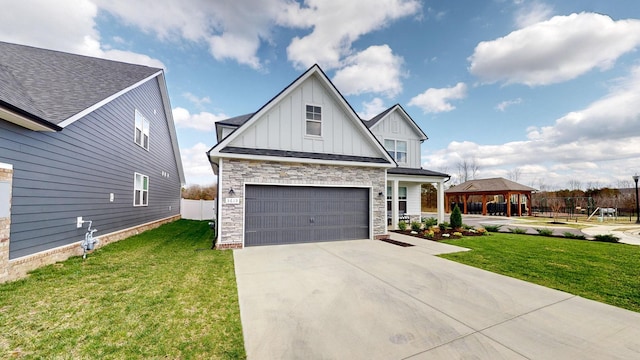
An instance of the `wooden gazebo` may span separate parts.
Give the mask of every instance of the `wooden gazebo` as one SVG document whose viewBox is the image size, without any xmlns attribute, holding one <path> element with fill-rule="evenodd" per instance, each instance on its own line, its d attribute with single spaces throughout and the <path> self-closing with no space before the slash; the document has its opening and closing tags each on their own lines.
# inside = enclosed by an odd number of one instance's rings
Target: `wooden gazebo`
<svg viewBox="0 0 640 360">
<path fill-rule="evenodd" d="M 516 215 L 521 217 L 524 209 L 530 216 L 532 215 L 531 200 L 531 195 L 536 189 L 502 178 L 492 178 L 490 179 L 480 179 L 467 181 L 459 185 L 454 186 L 445 191 L 445 211 L 450 212 L 452 208 L 452 204 L 459 204 L 460 209 L 464 214 L 477 213 L 484 215 L 491 214 L 502 214 L 508 216 Z M 469 200 L 481 198 L 481 202 L 477 201 L 473 202 Z"/>
</svg>

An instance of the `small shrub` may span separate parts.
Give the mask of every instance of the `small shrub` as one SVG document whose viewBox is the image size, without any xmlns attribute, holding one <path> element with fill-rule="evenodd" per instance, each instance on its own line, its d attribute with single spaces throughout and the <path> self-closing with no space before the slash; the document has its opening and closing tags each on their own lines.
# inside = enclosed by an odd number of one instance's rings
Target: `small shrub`
<svg viewBox="0 0 640 360">
<path fill-rule="evenodd" d="M 528 230 L 520 228 L 515 227 L 517 228 L 509 228 L 510 231 L 515 234 L 526 234 Z"/>
<path fill-rule="evenodd" d="M 451 227 L 449 223 L 447 222 L 443 222 L 438 225 L 440 229 L 441 230 L 443 231 Z"/>
<path fill-rule="evenodd" d="M 455 232 L 454 231 L 453 236 L 462 237 L 462 233 L 460 232 Z"/>
<path fill-rule="evenodd" d="M 574 234 L 570 232 L 564 232 L 563 234 L 565 238 L 573 239 L 586 240 L 586 238 L 584 235 L 580 235 Z"/>
<path fill-rule="evenodd" d="M 405 231 L 407 228 L 407 223 L 405 221 L 401 221 L 398 223 L 398 227 L 401 231 Z"/>
<path fill-rule="evenodd" d="M 546 236 L 550 236 L 554 233 L 553 232 L 551 229 L 543 228 L 536 228 L 535 230 L 537 231 L 539 235 Z"/>
<path fill-rule="evenodd" d="M 421 230 L 422 224 L 420 222 L 416 221 L 412 221 L 410 225 L 412 230 L 413 231 L 417 232 Z"/>
<path fill-rule="evenodd" d="M 481 227 L 477 229 L 476 228 L 476 232 L 482 235 L 484 235 L 488 234 L 487 230 L 485 228 Z"/>
<path fill-rule="evenodd" d="M 468 230 L 470 231 L 475 229 L 474 226 L 469 225 L 465 224 L 463 224 L 462 227 L 463 229 Z"/>
<path fill-rule="evenodd" d="M 432 226 L 437 225 L 438 222 L 436 218 L 432 217 L 428 218 L 423 218 L 422 220 L 423 224 L 424 222 L 425 228 L 428 228 Z"/>
<path fill-rule="evenodd" d="M 429 229 L 435 233 L 439 233 L 441 230 L 439 226 L 435 225 L 433 226 Z"/>
<path fill-rule="evenodd" d="M 455 205 L 451 213 L 450 218 L 451 227 L 455 229 L 463 227 L 462 226 L 462 215 L 460 210 L 458 206 L 456 205 Z"/>
<path fill-rule="evenodd" d="M 498 232 L 502 226 L 503 225 L 485 225 L 484 227 L 486 231 L 491 232 Z"/>
<path fill-rule="evenodd" d="M 610 234 L 602 234 L 600 235 L 595 235 L 594 238 L 595 241 L 607 242 L 614 243 L 618 243 L 620 240 L 620 238 L 614 235 Z"/>
<path fill-rule="evenodd" d="M 424 234 L 425 237 L 430 239 L 434 237 L 435 234 L 433 230 L 428 230 L 430 231 L 426 231 Z"/>
</svg>

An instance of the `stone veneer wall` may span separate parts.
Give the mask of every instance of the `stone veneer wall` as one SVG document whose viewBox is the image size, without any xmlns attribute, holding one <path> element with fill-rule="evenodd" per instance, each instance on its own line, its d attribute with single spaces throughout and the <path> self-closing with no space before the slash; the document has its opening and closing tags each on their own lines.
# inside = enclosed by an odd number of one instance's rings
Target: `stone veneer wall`
<svg viewBox="0 0 640 360">
<path fill-rule="evenodd" d="M 36 269 L 40 267 L 58 262 L 63 261 L 73 256 L 81 256 L 83 251 L 80 245 L 81 240 L 75 243 L 15 259 L 9 260 L 8 267 L 8 273 L 3 277 L 0 276 L 0 283 L 7 281 L 13 281 L 25 277 L 29 271 Z M 98 248 L 102 247 L 148 230 L 156 228 L 164 224 L 180 219 L 180 215 L 177 215 L 144 224 L 97 237 L 99 241 Z M 7 250 L 7 259 L 8 257 L 8 248 Z"/>
<path fill-rule="evenodd" d="M 295 163 L 277 162 L 231 159 L 221 159 L 222 167 L 220 184 L 222 197 L 219 202 L 221 210 L 221 218 L 218 223 L 220 235 L 216 245 L 217 249 L 242 248 L 243 234 L 244 198 L 244 184 L 280 185 L 319 186 L 337 186 L 370 187 L 372 194 L 373 220 L 372 224 L 374 237 L 378 238 L 387 237 L 386 230 L 386 198 L 376 194 L 385 193 L 386 185 L 386 169 L 382 168 Z M 240 199 L 240 204 L 226 204 L 225 199 L 231 197 Z M 232 187 L 235 193 L 232 197 L 228 193 Z"/>
<path fill-rule="evenodd" d="M 10 214 L 9 217 L 1 217 L 0 220 L 0 283 L 6 277 L 8 276 L 9 266 L 9 254 L 10 232 Z M 9 182 L 9 189 L 11 188 L 13 172 L 12 166 L 4 163 L 0 163 L 0 182 Z M 9 199 L 11 199 L 11 190 L 10 189 Z M 4 206 L 2 203 L 0 206 Z"/>
</svg>

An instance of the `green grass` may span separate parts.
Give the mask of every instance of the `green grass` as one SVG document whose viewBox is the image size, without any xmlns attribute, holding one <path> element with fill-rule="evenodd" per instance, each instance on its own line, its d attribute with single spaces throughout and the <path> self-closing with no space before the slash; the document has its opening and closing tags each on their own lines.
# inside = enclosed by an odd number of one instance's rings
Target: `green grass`
<svg viewBox="0 0 640 360">
<path fill-rule="evenodd" d="M 97 250 L 84 261 L 78 257 L 36 270 L 26 279 L 11 283 L 0 285 L 0 358 L 123 359 L 190 359 L 245 358 L 232 251 L 211 251 L 211 231 L 206 222 L 180 220 L 129 238 Z"/>
<path fill-rule="evenodd" d="M 493 233 L 489 236 L 465 238 L 445 241 L 443 242 L 472 249 L 472 251 L 441 255 L 441 257 L 559 290 L 634 311 L 640 312 L 640 246 L 607 243 L 504 233 Z"/>
</svg>

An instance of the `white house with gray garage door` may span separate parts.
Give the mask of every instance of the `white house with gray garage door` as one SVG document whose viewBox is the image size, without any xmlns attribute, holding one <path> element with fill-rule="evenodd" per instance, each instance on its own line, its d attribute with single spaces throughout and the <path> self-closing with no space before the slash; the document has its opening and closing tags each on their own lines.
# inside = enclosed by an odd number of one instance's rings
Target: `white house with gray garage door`
<svg viewBox="0 0 640 360">
<path fill-rule="evenodd" d="M 240 248 L 248 246 L 380 238 L 387 237 L 388 223 L 395 225 L 403 214 L 414 219 L 420 218 L 420 183 L 438 183 L 439 193 L 438 216 L 442 222 L 444 215 L 443 184 L 450 176 L 420 168 L 420 145 L 427 137 L 399 104 L 368 121 L 362 121 L 318 65 L 314 65 L 256 112 L 216 122 L 217 143 L 207 154 L 218 179 L 217 248 Z"/>
</svg>

